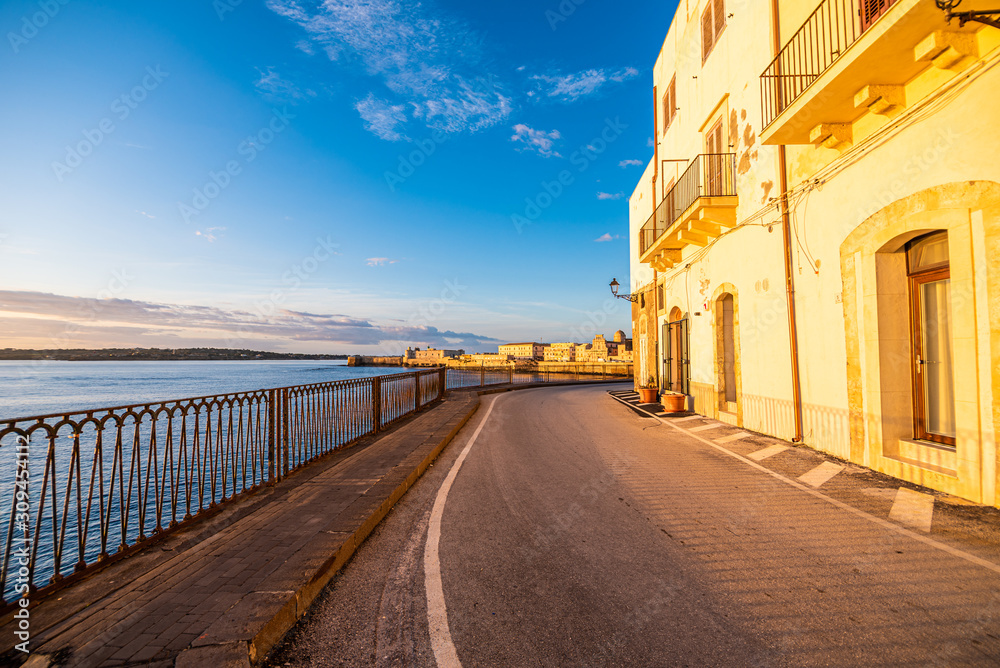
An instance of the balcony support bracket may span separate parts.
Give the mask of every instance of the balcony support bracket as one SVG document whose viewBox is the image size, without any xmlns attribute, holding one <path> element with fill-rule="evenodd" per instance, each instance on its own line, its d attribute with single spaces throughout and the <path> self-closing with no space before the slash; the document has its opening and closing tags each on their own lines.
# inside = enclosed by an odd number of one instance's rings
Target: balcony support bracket
<svg viewBox="0 0 1000 668">
<path fill-rule="evenodd" d="M 851 123 L 823 123 L 813 128 L 810 134 L 810 140 L 814 145 L 837 150 L 843 150 L 850 147 L 853 141 L 853 131 Z"/>
<path fill-rule="evenodd" d="M 922 40 L 914 49 L 914 59 L 919 62 L 923 61 L 930 62 L 937 68 L 956 72 L 960 71 L 973 62 L 978 56 L 978 49 L 975 34 L 968 32 L 944 31 L 935 31 Z"/>
<path fill-rule="evenodd" d="M 905 87 L 901 85 L 877 84 L 867 85 L 854 95 L 854 104 L 856 109 L 866 109 L 873 114 L 891 117 L 897 115 L 905 106 Z"/>
<path fill-rule="evenodd" d="M 674 267 L 681 262 L 681 250 L 668 249 L 662 251 L 656 255 L 651 263 L 652 268 L 657 271 L 662 272 Z"/>
</svg>

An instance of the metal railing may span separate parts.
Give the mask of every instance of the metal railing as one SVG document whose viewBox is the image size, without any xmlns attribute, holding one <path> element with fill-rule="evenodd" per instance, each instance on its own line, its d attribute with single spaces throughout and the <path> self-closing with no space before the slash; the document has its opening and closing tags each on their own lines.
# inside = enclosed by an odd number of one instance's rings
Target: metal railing
<svg viewBox="0 0 1000 668">
<path fill-rule="evenodd" d="M 4 420 L 0 420 L 0 522 L 6 522 L 0 571 L 0 604 L 9 606 L 15 596 L 53 587 L 68 576 L 133 551 L 150 540 L 239 495 L 277 481 L 315 459 L 381 429 L 443 396 L 445 389 L 444 368 L 401 374 Z"/>
<path fill-rule="evenodd" d="M 696 156 L 668 193 L 664 197 L 648 221 L 639 231 L 639 243 L 640 255 L 644 254 L 680 217 L 699 197 L 736 196 L 735 153 L 722 153 L 720 154 L 703 154 Z"/>
<path fill-rule="evenodd" d="M 779 114 L 790 105 L 858 39 L 864 31 L 888 10 L 895 0 L 824 0 L 790 39 L 760 76 L 763 127 L 770 125 Z"/>
</svg>

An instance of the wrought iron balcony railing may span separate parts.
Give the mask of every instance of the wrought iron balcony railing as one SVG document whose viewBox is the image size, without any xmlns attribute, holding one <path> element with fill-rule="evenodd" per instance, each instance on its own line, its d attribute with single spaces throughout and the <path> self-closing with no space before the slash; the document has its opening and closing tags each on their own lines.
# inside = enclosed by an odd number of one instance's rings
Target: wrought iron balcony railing
<svg viewBox="0 0 1000 668">
<path fill-rule="evenodd" d="M 781 50 L 761 76 L 762 117 L 765 129 L 842 55 L 864 32 L 894 4 L 896 0 L 824 0 Z"/>
<path fill-rule="evenodd" d="M 654 213 L 640 231 L 639 244 L 640 256 L 652 247 L 696 200 L 703 197 L 736 196 L 735 175 L 735 154 L 731 153 L 722 154 L 703 154 L 696 156 L 688 167 L 657 207 Z"/>
</svg>

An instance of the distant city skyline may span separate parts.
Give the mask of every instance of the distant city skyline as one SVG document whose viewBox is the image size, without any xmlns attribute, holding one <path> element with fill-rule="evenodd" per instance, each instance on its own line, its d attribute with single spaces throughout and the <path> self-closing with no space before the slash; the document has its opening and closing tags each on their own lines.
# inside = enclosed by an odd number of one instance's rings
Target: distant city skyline
<svg viewBox="0 0 1000 668">
<path fill-rule="evenodd" d="M 284 352 L 398 354 L 408 346 L 490 351 L 510 340 L 576 341 L 630 327 L 630 303 L 612 299 L 606 283 L 628 275 L 627 197 L 652 151 L 651 67 L 675 3 L 631 2 L 627 11 L 599 2 L 461 2 L 224 0 L 152 6 L 79 0 L 15 1 L 0 7 L 0 84 L 18 94 L 0 110 L 5 195 L 0 224 L 0 327 L 5 347 L 232 347 Z"/>
</svg>

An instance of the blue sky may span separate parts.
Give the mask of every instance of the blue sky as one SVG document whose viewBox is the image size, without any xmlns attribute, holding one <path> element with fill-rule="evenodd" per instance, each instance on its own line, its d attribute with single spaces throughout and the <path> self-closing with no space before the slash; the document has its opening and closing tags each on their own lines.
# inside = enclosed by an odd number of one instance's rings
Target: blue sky
<svg viewBox="0 0 1000 668">
<path fill-rule="evenodd" d="M 409 345 L 495 350 L 496 343 L 511 340 L 581 340 L 629 326 L 628 302 L 608 303 L 610 278 L 628 285 L 627 199 L 651 153 L 651 68 L 669 24 L 673 3 L 590 0 L 516 0 L 497 3 L 383 0 L 215 0 L 133 3 L 74 0 L 7 1 L 0 9 L 0 85 L 7 95 L 0 109 L 0 264 L 0 329 L 5 347 L 179 347 L 213 345 L 302 352 L 395 352 Z"/>
</svg>

